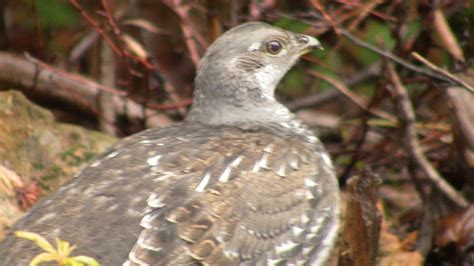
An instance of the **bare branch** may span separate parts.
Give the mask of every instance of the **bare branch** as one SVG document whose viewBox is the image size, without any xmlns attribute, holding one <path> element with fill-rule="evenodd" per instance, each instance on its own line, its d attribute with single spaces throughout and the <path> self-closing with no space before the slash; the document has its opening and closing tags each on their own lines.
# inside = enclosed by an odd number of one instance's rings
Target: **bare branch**
<svg viewBox="0 0 474 266">
<path fill-rule="evenodd" d="M 419 61 L 423 63 L 430 69 L 435 72 L 447 77 L 448 77 L 452 80 L 454 80 L 463 87 L 470 91 L 470 92 L 474 93 L 474 87 L 469 84 L 463 80 L 455 76 L 447 71 L 440 68 L 435 65 L 425 58 L 423 57 L 419 54 L 413 51 L 412 55 Z"/>
<path fill-rule="evenodd" d="M 43 95 L 47 95 L 60 100 L 77 107 L 87 113 L 97 114 L 100 113 L 97 104 L 97 94 L 102 91 L 118 96 L 127 96 L 125 92 L 102 85 L 85 77 L 64 71 L 60 69 L 48 65 L 30 56 L 28 61 L 8 53 L 0 52 L 0 81 L 21 87 L 26 91 L 34 91 Z M 151 108 L 147 108 L 143 113 L 143 105 L 131 99 L 120 97 L 116 97 L 115 104 L 119 105 L 115 110 L 127 110 L 128 116 L 138 119 L 144 119 L 144 112 L 147 117 L 158 117 L 163 124 L 156 124 L 151 122 L 150 126 L 161 126 L 172 123 L 170 119 L 153 109 L 171 109 L 191 104 L 188 102 L 163 105 L 155 105 Z"/>
<path fill-rule="evenodd" d="M 359 46 L 370 50 L 396 63 L 401 65 L 406 68 L 429 77 L 446 82 L 452 85 L 458 85 L 470 91 L 470 92 L 474 92 L 473 88 L 469 84 L 466 88 L 466 82 L 463 82 L 456 78 L 454 80 L 452 76 L 446 76 L 445 73 L 441 73 L 435 72 L 430 69 L 419 67 L 401 58 L 390 52 L 375 46 L 362 40 L 350 33 L 350 32 L 339 26 L 337 28 L 339 33 L 348 39 L 355 44 Z M 299 18 L 278 12 L 277 13 L 278 15 L 285 18 L 302 21 L 308 24 L 316 27 L 320 27 L 320 24 L 316 24 L 312 21 Z M 310 15 L 315 18 L 322 20 L 326 25 L 331 25 L 331 23 L 326 21 L 323 17 L 319 15 L 314 12 L 311 12 Z"/>
<path fill-rule="evenodd" d="M 385 119 L 395 121 L 396 118 L 392 115 L 381 110 L 368 108 L 368 103 L 365 99 L 352 92 L 341 82 L 328 76 L 322 74 L 315 71 L 309 71 L 310 74 L 314 76 L 322 79 L 329 83 L 333 86 L 341 93 L 357 106 L 363 110 L 373 115 L 378 116 Z"/>
<path fill-rule="evenodd" d="M 422 170 L 437 189 L 446 195 L 446 196 L 460 207 L 468 207 L 468 201 L 446 181 L 443 178 L 430 163 L 423 153 L 417 137 L 417 133 L 415 123 L 416 119 L 414 110 L 409 98 L 408 94 L 393 66 L 391 64 L 387 64 L 387 69 L 396 94 L 396 103 L 399 111 L 399 115 L 403 126 L 405 138 L 404 142 L 406 146 L 405 148 L 415 162 Z"/>
</svg>

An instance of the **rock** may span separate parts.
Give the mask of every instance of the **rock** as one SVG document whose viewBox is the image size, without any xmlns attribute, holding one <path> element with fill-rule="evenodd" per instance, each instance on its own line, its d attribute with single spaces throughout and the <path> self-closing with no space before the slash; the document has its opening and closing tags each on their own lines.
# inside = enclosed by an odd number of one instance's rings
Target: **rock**
<svg viewBox="0 0 474 266">
<path fill-rule="evenodd" d="M 70 178 L 76 171 L 96 155 L 101 153 L 117 140 L 116 139 L 97 132 L 66 124 L 56 122 L 51 112 L 32 103 L 18 91 L 11 90 L 0 92 L 0 218 L 0 240 L 4 228 L 9 226 L 20 217 L 25 210 L 35 203 L 38 197 L 54 191 Z"/>
</svg>

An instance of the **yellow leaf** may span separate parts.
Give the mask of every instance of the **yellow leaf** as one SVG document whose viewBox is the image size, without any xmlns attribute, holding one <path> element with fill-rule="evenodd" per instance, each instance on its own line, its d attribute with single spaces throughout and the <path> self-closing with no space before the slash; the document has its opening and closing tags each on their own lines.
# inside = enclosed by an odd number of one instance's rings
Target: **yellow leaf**
<svg viewBox="0 0 474 266">
<path fill-rule="evenodd" d="M 70 259 L 80 263 L 83 264 L 90 266 L 100 266 L 100 264 L 94 259 L 90 257 L 86 256 L 77 256 L 70 258 Z"/>
<path fill-rule="evenodd" d="M 15 231 L 15 236 L 17 237 L 26 239 L 32 241 L 37 245 L 47 252 L 51 254 L 56 254 L 56 251 L 54 247 L 44 238 L 38 234 L 30 232 L 22 231 Z"/>
<path fill-rule="evenodd" d="M 136 40 L 129 35 L 125 34 L 124 33 L 121 37 L 128 49 L 129 50 L 140 58 L 144 59 L 148 57 L 149 56 L 148 53 L 142 44 L 141 44 Z"/>
<path fill-rule="evenodd" d="M 156 33 L 155 34 L 159 33 L 159 29 L 149 21 L 148 20 L 140 19 L 129 19 L 124 21 L 120 23 L 124 25 L 129 25 L 136 26 L 140 28 L 144 29 L 152 33 Z"/>
<path fill-rule="evenodd" d="M 60 265 L 62 266 L 84 266 L 84 264 L 80 262 L 75 261 L 71 258 L 69 258 L 65 260 L 63 264 Z"/>
<path fill-rule="evenodd" d="M 61 240 L 58 238 L 56 238 L 57 249 L 59 257 L 64 258 L 70 257 L 69 256 L 75 248 L 75 246 L 70 246 L 70 243 L 66 241 L 62 240 Z"/>
<path fill-rule="evenodd" d="M 39 264 L 39 263 L 51 261 L 56 261 L 56 259 L 52 254 L 48 253 L 41 253 L 33 258 L 30 262 L 29 266 L 35 266 Z"/>
</svg>

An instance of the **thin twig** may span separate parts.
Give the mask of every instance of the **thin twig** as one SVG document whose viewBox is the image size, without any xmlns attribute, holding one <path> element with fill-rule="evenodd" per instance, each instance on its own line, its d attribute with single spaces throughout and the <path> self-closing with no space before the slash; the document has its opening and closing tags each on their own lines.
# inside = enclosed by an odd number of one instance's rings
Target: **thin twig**
<svg viewBox="0 0 474 266">
<path fill-rule="evenodd" d="M 121 55 L 122 55 L 122 51 L 116 46 L 112 40 L 99 25 L 93 18 L 89 16 L 89 15 L 76 0 L 70 0 L 71 4 L 76 8 L 92 27 L 98 31 L 99 33 L 113 50 L 116 54 Z"/>
<path fill-rule="evenodd" d="M 318 0 L 311 0 L 310 2 L 312 6 L 320 12 L 324 17 L 327 22 L 332 25 L 332 27 L 336 33 L 337 34 L 339 35 L 339 31 L 336 23 L 332 18 L 325 10 L 325 9 L 321 3 L 320 4 Z"/>
<path fill-rule="evenodd" d="M 407 92 L 394 68 L 391 64 L 387 64 L 387 68 L 390 79 L 394 87 L 394 91 L 396 94 L 396 103 L 398 107 L 400 119 L 404 128 L 406 150 L 419 167 L 420 167 L 435 187 L 460 207 L 468 207 L 468 201 L 446 181 L 443 178 L 430 163 L 423 153 L 417 137 L 416 125 L 415 124 L 416 118 L 415 113 Z"/>
<path fill-rule="evenodd" d="M 198 50 L 195 43 L 193 41 L 193 36 L 192 32 L 190 28 L 190 21 L 188 12 L 190 7 L 188 5 L 184 5 L 180 0 L 169 0 L 163 2 L 169 6 L 173 10 L 174 10 L 179 17 L 181 21 L 180 25 L 184 35 L 185 42 L 189 51 L 192 60 L 194 65 L 196 66 L 199 64 L 200 58 Z"/>
<path fill-rule="evenodd" d="M 474 93 L 474 87 L 469 84 L 461 79 L 460 79 L 447 71 L 435 65 L 431 62 L 416 52 L 412 52 L 412 56 L 416 59 L 424 64 L 430 69 L 435 72 L 448 77 L 453 80 L 454 80 L 462 86 L 471 92 Z"/>
<path fill-rule="evenodd" d="M 392 115 L 377 109 L 372 109 L 368 108 L 367 101 L 356 94 L 352 92 L 341 82 L 335 79 L 315 71 L 309 71 L 310 74 L 314 76 L 322 79 L 329 83 L 333 86 L 341 93 L 357 106 L 363 110 L 371 114 L 388 120 L 394 121 L 397 119 Z"/>
<path fill-rule="evenodd" d="M 342 27 L 338 26 L 338 30 L 340 34 L 347 38 L 356 45 L 370 50 L 396 63 L 401 65 L 406 68 L 429 77 L 446 82 L 452 85 L 457 85 L 462 87 L 474 93 L 472 87 L 468 85 L 466 88 L 466 82 L 460 82 L 460 79 L 456 78 L 454 80 L 452 75 L 445 75 L 446 73 L 440 73 L 432 71 L 432 70 L 417 66 L 397 56 L 390 52 L 383 49 L 379 48 L 360 39 L 349 32 Z M 311 20 L 304 19 L 289 15 L 279 12 L 275 12 L 278 16 L 301 21 L 309 25 L 316 27 L 320 27 L 321 25 L 315 23 Z M 328 26 L 332 24 L 319 15 L 311 11 L 309 15 L 326 23 Z"/>
<path fill-rule="evenodd" d="M 285 104 L 290 110 L 294 111 L 323 104 L 334 99 L 341 94 L 336 90 L 325 90 L 327 91 L 319 92 L 316 94 L 310 95 L 285 103 Z M 349 77 L 346 79 L 342 79 L 342 83 L 348 87 L 352 87 L 357 85 L 365 81 L 369 78 L 371 78 L 379 75 L 381 71 L 381 61 L 377 61 L 365 69 L 362 70 Z"/>
</svg>

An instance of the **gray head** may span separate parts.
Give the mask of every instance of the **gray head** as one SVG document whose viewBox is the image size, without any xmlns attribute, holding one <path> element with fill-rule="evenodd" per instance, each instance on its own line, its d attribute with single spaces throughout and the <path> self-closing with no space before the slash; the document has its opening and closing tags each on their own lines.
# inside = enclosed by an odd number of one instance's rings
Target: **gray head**
<svg viewBox="0 0 474 266">
<path fill-rule="evenodd" d="M 221 36 L 209 47 L 198 68 L 195 83 L 194 103 L 186 120 L 216 125 L 228 125 L 245 126 L 273 122 L 284 122 L 292 117 L 288 110 L 274 99 L 275 88 L 286 73 L 298 60 L 300 56 L 317 47 L 321 47 L 318 40 L 310 36 L 294 33 L 261 22 L 251 22 L 234 27 Z"/>
</svg>

